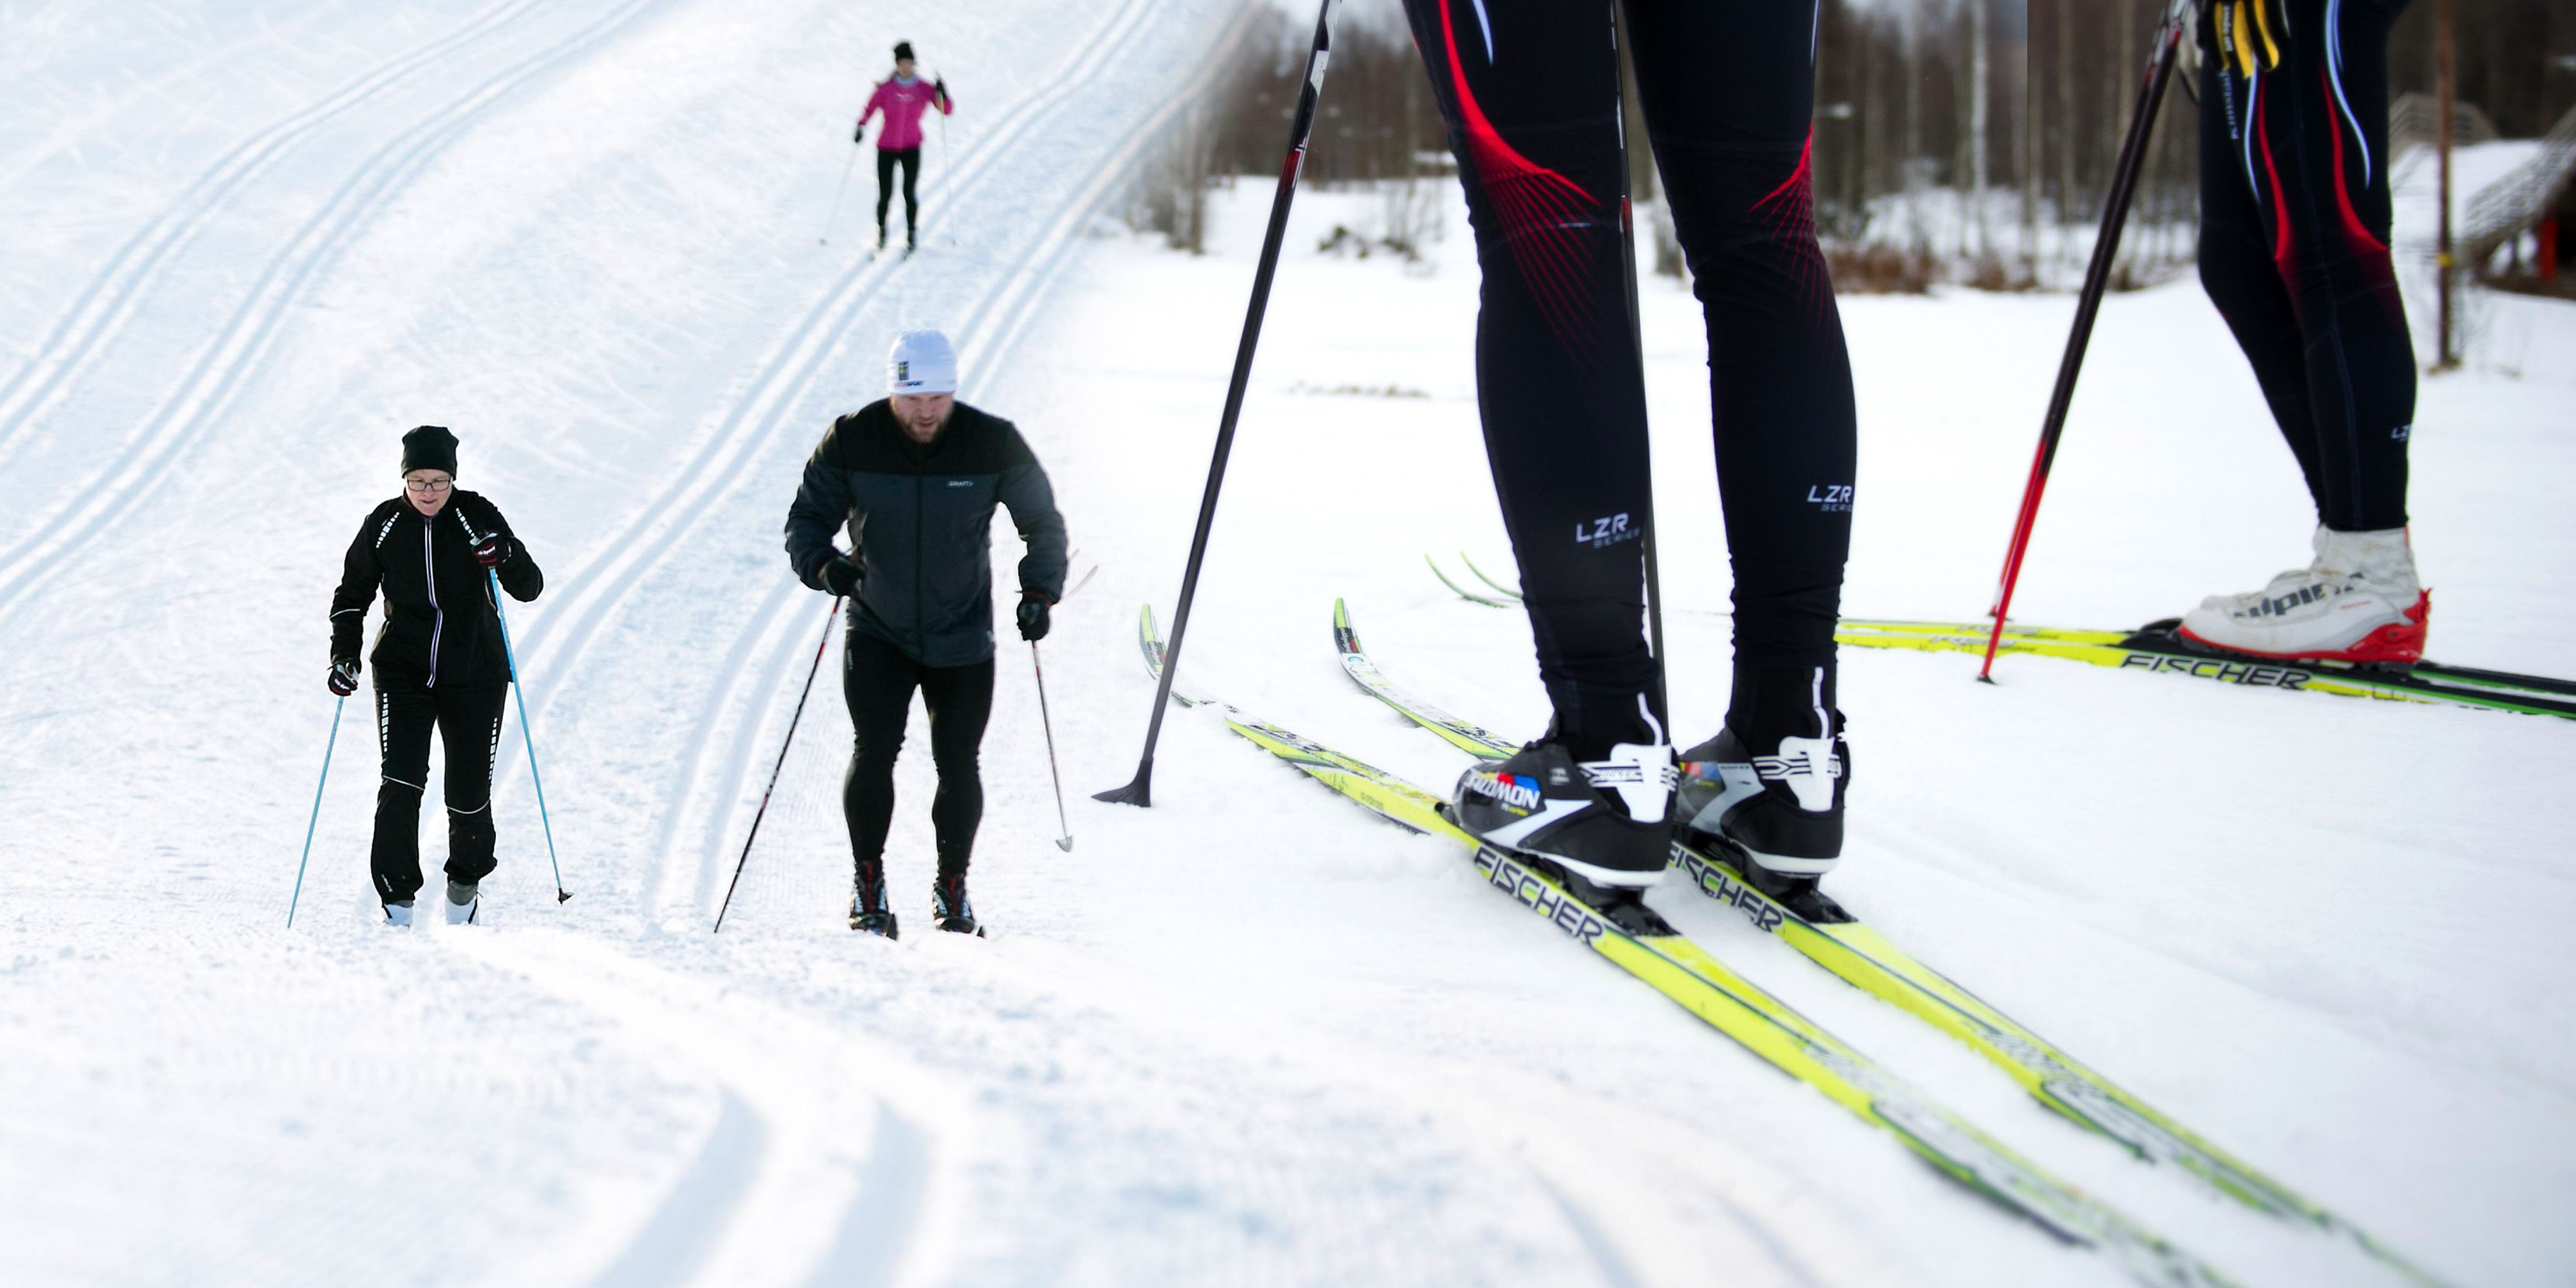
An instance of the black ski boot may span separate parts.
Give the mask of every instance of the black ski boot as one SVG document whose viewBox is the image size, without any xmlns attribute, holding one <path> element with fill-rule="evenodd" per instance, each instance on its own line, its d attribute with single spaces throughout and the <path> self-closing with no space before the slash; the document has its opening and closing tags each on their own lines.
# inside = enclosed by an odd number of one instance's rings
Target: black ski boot
<svg viewBox="0 0 2576 1288">
<path fill-rule="evenodd" d="M 881 253 L 887 248 L 887 228 L 881 221 L 878 227 L 878 236 L 876 244 L 876 250 Z"/>
<path fill-rule="evenodd" d="M 855 877 L 853 898 L 849 915 L 849 925 L 852 930 L 874 934 L 890 939 L 899 939 L 897 919 L 887 905 L 882 871 L 880 867 L 858 869 Z"/>
<path fill-rule="evenodd" d="M 1822 678 L 1813 681 L 1803 727 L 1811 733 L 1775 735 L 1768 751 L 1756 752 L 1734 726 L 1735 716 L 1714 737 L 1683 752 L 1674 832 L 1688 846 L 1733 865 L 1745 880 L 1813 923 L 1846 922 L 1852 918 L 1819 888 L 1819 881 L 1837 864 L 1842 844 L 1845 798 L 1850 778 L 1850 759 L 1841 712 L 1831 709 Z"/>
<path fill-rule="evenodd" d="M 934 925 L 938 930 L 983 937 L 984 933 L 973 911 L 967 892 L 964 873 L 939 875 L 934 882 L 933 903 Z"/>
<path fill-rule="evenodd" d="M 1542 860 L 1592 886 L 1631 891 L 1649 887 L 1661 878 L 1669 863 L 1671 831 L 1667 820 L 1675 778 L 1673 751 L 1655 728 L 1651 742 L 1614 744 L 1605 760 L 1579 764 L 1554 727 L 1549 734 L 1502 762 L 1482 764 L 1460 778 L 1448 813 L 1458 826 L 1494 847 Z"/>
</svg>

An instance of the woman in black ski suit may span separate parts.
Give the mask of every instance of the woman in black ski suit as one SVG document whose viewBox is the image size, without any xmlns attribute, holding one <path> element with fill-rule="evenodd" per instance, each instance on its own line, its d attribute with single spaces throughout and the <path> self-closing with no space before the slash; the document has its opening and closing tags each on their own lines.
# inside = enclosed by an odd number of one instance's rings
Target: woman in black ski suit
<svg viewBox="0 0 2576 1288">
<path fill-rule="evenodd" d="M 420 426 L 403 436 L 403 493 L 371 511 L 345 554 L 343 577 L 332 600 L 330 691 L 346 698 L 358 683 L 360 635 L 366 611 L 381 588 L 387 613 L 373 650 L 382 769 L 371 856 L 372 877 L 389 922 L 406 926 L 422 883 L 417 827 L 434 725 L 446 748 L 445 796 L 449 822 L 448 919 L 470 922 L 478 907 L 478 883 L 495 868 L 489 784 L 510 677 L 496 606 L 487 590 L 487 569 L 516 600 L 533 601 L 543 589 L 543 576 L 497 509 L 479 494 L 454 488 L 457 439 L 443 426 Z"/>
</svg>

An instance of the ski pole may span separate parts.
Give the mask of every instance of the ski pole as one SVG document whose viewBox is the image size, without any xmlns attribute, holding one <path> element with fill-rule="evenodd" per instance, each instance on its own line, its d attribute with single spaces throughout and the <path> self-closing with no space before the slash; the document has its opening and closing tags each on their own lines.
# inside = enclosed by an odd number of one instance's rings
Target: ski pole
<svg viewBox="0 0 2576 1288">
<path fill-rule="evenodd" d="M 1176 611 L 1136 777 L 1123 787 L 1095 794 L 1095 799 L 1149 807 L 1154 754 L 1180 655 L 1218 499 L 1284 237 L 1286 223 L 1311 132 L 1329 52 L 1329 22 L 1339 0 L 1322 0 L 1306 71 L 1268 224 L 1217 436 Z"/>
<path fill-rule="evenodd" d="M 950 151 L 946 127 L 948 122 L 949 112 L 944 105 L 939 115 L 939 129 L 941 141 L 941 169 L 939 193 L 940 200 L 936 208 L 944 221 L 948 213 L 945 207 L 945 198 L 953 193 L 953 182 L 949 174 L 953 167 L 953 155 Z M 952 231 L 946 233 L 947 240 L 953 246 L 959 244 L 953 231 L 954 225 L 942 223 L 944 227 Z M 944 84 L 944 78 L 933 72 L 934 81 Z"/>
<path fill-rule="evenodd" d="M 300 899 L 300 890 L 305 873 L 323 794 L 323 785 L 327 783 L 328 770 L 336 743 L 336 734 L 345 706 L 345 696 L 335 698 L 334 716 L 328 740 L 312 813 L 308 823 L 308 831 L 299 863 L 287 924 L 291 929 Z"/>
<path fill-rule="evenodd" d="M 751 828 L 711 933 L 720 933 L 723 921 L 745 865 L 786 758 L 829 641 L 832 626 L 837 617 L 842 601 L 836 595 L 827 618 L 825 633 L 819 642 L 815 658 L 795 709 L 770 780 L 765 788 Z"/>
<path fill-rule="evenodd" d="M 520 678 L 501 600 L 501 591 L 497 578 L 497 570 L 487 568 L 487 582 L 505 646 L 505 660 L 508 664 L 510 680 L 519 697 L 518 708 L 526 748 L 558 895 L 559 904 L 573 896 L 564 888 L 542 787 L 527 709 L 527 702 Z"/>
<path fill-rule="evenodd" d="M 1630 186 L 1632 174 L 1626 130 L 1626 100 L 1627 51 L 1620 45 L 1620 0 L 1613 0 L 1610 26 L 1615 75 L 1619 88 L 1618 133 L 1621 159 L 1619 205 L 1625 294 L 1632 336 L 1637 355 L 1637 374 L 1641 388 L 1644 379 L 1642 329 Z M 1669 727 L 1662 603 L 1660 589 L 1657 526 L 1655 522 L 1650 443 L 1647 451 L 1646 510 L 1642 552 L 1650 649 L 1654 662 L 1652 703 L 1655 717 Z"/>
<path fill-rule="evenodd" d="M 824 234 L 819 240 L 818 244 L 828 245 L 828 232 L 837 220 L 837 211 L 845 196 L 854 166 L 856 153 L 859 149 L 858 141 L 854 138 L 850 153 L 845 161 L 845 169 L 833 204 L 824 227 Z"/>
<path fill-rule="evenodd" d="M 1993 684 L 1991 673 L 2041 499 L 2064 428 L 2074 390 L 2145 158 L 2153 124 L 2171 77 L 2192 5 L 2189 0 L 2175 0 L 2160 23 L 2152 65 L 2141 85 L 2129 129 L 2119 155 L 2069 337 L 2053 387 L 2038 445 L 2020 504 L 1992 612 L 1993 624 L 1977 680 Z"/>
<path fill-rule="evenodd" d="M 1051 721 L 1043 681 L 1043 672 L 1036 640 L 1031 640 L 1032 661 L 1040 707 L 1056 801 L 1059 809 L 1060 828 L 1064 834 L 1055 842 L 1060 850 L 1069 852 L 1072 847 L 1072 839 L 1066 817 L 1056 751 L 1052 736 Z"/>
</svg>

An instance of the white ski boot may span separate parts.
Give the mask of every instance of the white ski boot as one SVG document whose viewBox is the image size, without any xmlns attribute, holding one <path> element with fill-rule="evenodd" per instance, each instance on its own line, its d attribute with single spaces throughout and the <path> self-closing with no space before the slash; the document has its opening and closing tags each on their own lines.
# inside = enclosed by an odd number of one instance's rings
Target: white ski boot
<svg viewBox="0 0 2576 1288">
<path fill-rule="evenodd" d="M 2410 665 L 2422 659 L 2429 617 L 2429 594 L 2418 583 L 2407 528 L 2341 533 L 2321 525 L 2314 535 L 2315 560 L 2308 568 L 2283 572 L 2257 593 L 2210 597 L 2182 618 L 2179 635 L 2212 648 L 2272 658 Z"/>
<path fill-rule="evenodd" d="M 387 924 L 392 927 L 407 928 L 413 924 L 414 903 L 408 901 L 397 903 L 385 903 L 383 907 Z"/>
<path fill-rule="evenodd" d="M 477 884 L 462 883 L 451 881 L 447 885 L 445 913 L 447 923 L 451 925 L 474 924 L 479 911 L 479 889 Z"/>
</svg>

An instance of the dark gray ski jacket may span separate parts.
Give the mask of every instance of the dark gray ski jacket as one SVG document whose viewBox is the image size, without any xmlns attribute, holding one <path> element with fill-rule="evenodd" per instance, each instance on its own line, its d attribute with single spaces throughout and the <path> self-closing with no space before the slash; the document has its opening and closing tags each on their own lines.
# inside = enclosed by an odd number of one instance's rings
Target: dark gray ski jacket
<svg viewBox="0 0 2576 1288">
<path fill-rule="evenodd" d="M 1067 535 L 1046 475 L 1013 425 L 959 401 L 941 433 L 928 445 L 912 443 L 882 399 L 836 421 L 809 459 L 785 525 L 785 546 L 791 566 L 804 585 L 824 591 L 821 570 L 836 555 L 835 532 L 845 528 L 864 579 L 851 608 L 850 627 L 884 639 L 924 666 L 947 667 L 979 663 L 995 653 L 990 526 L 995 506 L 1006 506 L 1027 549 L 1018 566 L 1019 587 L 1056 601 L 1063 593 L 1067 562 Z"/>
</svg>

